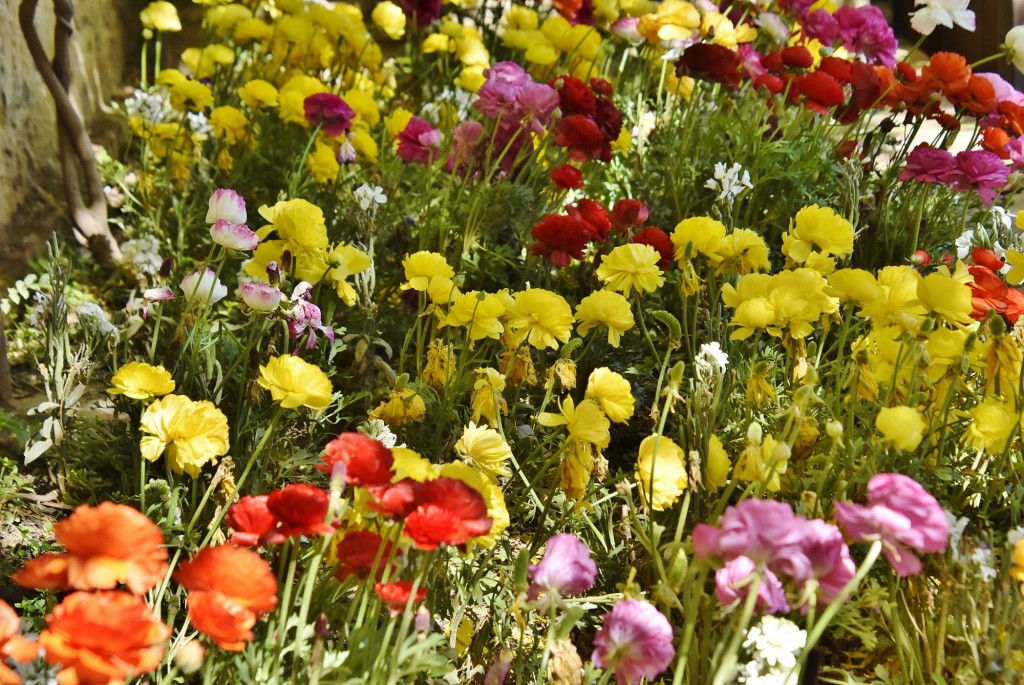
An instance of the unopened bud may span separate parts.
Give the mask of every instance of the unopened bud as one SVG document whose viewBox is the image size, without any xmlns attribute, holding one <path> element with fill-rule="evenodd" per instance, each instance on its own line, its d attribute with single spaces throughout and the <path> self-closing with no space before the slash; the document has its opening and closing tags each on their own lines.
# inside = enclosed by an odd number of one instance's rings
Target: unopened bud
<svg viewBox="0 0 1024 685">
<path fill-rule="evenodd" d="M 195 673 L 202 667 L 205 655 L 205 648 L 196 640 L 190 640 L 181 647 L 174 655 L 174 661 L 178 668 L 186 675 Z"/>
</svg>

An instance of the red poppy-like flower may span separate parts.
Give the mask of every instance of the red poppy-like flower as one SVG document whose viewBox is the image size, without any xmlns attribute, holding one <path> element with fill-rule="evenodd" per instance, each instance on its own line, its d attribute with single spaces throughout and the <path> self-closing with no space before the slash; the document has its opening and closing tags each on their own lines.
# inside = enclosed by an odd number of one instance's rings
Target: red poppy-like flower
<svg viewBox="0 0 1024 685">
<path fill-rule="evenodd" d="M 988 126 L 982 129 L 981 147 L 986 150 L 997 155 L 1005 161 L 1011 157 L 1007 147 L 1012 140 L 1008 134 L 1001 128 L 993 126 Z"/>
<path fill-rule="evenodd" d="M 9 658 L 19 662 L 26 663 L 33 661 L 36 657 L 39 651 L 36 644 L 20 635 L 20 620 L 12 607 L 0 599 L 0 685 L 19 685 L 23 680 L 9 667 L 4 663 L 4 659 Z"/>
<path fill-rule="evenodd" d="M 121 683 L 157 668 L 162 660 L 165 642 L 171 634 L 169 627 L 155 617 L 149 606 L 139 597 L 123 591 L 101 591 L 97 592 L 75 592 L 67 596 L 46 618 L 47 627 L 39 635 L 38 642 L 45 652 L 46 662 L 62 667 L 57 677 L 60 683 L 84 685 L 104 685 Z"/>
<path fill-rule="evenodd" d="M 264 537 L 272 531 L 278 524 L 278 520 L 267 507 L 268 495 L 255 496 L 247 495 L 235 502 L 230 508 L 225 520 L 233 530 L 231 538 L 232 543 L 241 546 L 256 546 L 264 543 Z"/>
<path fill-rule="evenodd" d="M 741 75 L 739 58 L 735 51 L 719 45 L 703 43 L 697 43 L 686 48 L 683 54 L 675 63 L 677 75 L 687 75 L 720 83 L 735 90 L 739 85 Z"/>
<path fill-rule="evenodd" d="M 419 483 L 411 479 L 407 478 L 401 480 L 396 483 L 382 486 L 374 486 L 368 489 L 374 500 L 369 504 L 371 509 L 391 517 L 404 518 L 415 509 L 417 503 Z"/>
<path fill-rule="evenodd" d="M 659 266 L 664 269 L 670 265 L 673 261 L 675 248 L 669 235 L 664 231 L 658 227 L 648 226 L 637 232 L 631 239 L 632 243 L 648 245 L 656 250 L 660 254 Z"/>
<path fill-rule="evenodd" d="M 327 444 L 322 464 L 316 468 L 329 474 L 339 462 L 345 464 L 345 480 L 347 484 L 359 486 L 381 485 L 390 483 L 393 476 L 393 455 L 390 449 L 377 440 L 357 432 L 343 433 Z"/>
<path fill-rule="evenodd" d="M 404 534 L 412 540 L 419 550 L 432 550 L 441 544 L 461 545 L 471 538 L 488 535 L 494 521 L 487 515 L 487 505 L 481 494 L 462 481 L 452 478 L 443 477 L 418 485 L 417 507 L 406 517 Z"/>
<path fill-rule="evenodd" d="M 967 88 L 971 74 L 971 70 L 965 58 L 960 54 L 948 52 L 937 52 L 931 56 L 929 63 L 921 68 L 921 76 L 933 90 L 941 91 L 949 99 L 955 102 Z"/>
<path fill-rule="evenodd" d="M 181 563 L 173 578 L 183 587 L 189 590 L 187 599 L 189 619 L 198 631 L 210 637 L 218 646 L 230 651 L 241 651 L 254 636 L 252 629 L 259 614 L 272 610 L 277 604 L 277 581 L 268 563 L 255 552 L 231 545 L 202 548 L 190 561 Z"/>
<path fill-rule="evenodd" d="M 610 161 L 611 151 L 609 143 L 595 121 L 591 117 L 580 114 L 572 114 L 559 119 L 553 140 L 555 144 L 566 148 L 570 160 L 581 162 L 591 159 L 599 159 L 606 162 Z"/>
<path fill-rule="evenodd" d="M 584 178 L 582 172 L 576 166 L 569 164 L 563 164 L 556 167 L 549 172 L 548 176 L 555 187 L 562 190 L 573 189 L 578 189 L 583 186 Z"/>
<path fill-rule="evenodd" d="M 976 265 L 980 265 L 997 272 L 1005 266 L 1005 262 L 990 248 L 976 247 L 972 251 L 972 260 Z"/>
<path fill-rule="evenodd" d="M 799 76 L 795 79 L 791 97 L 803 96 L 805 106 L 820 114 L 827 114 L 830 109 L 842 103 L 846 99 L 842 84 L 831 75 L 823 71 L 817 71 Z"/>
<path fill-rule="evenodd" d="M 960 95 L 958 102 L 964 105 L 968 112 L 976 117 L 986 117 L 996 111 L 997 99 L 995 88 L 990 80 L 978 74 L 972 74 L 968 82 L 967 87 Z"/>
<path fill-rule="evenodd" d="M 927 114 L 939 107 L 939 99 L 928 80 L 921 77 L 913 67 L 904 62 L 899 62 L 895 67 L 895 80 L 892 91 L 894 96 L 909 112 L 921 116 Z"/>
<path fill-rule="evenodd" d="M 803 46 L 798 45 L 785 48 L 781 50 L 780 55 L 782 61 L 785 66 L 792 68 L 809 69 L 813 64 L 814 60 L 810 50 Z"/>
<path fill-rule="evenodd" d="M 649 211 L 645 204 L 639 200 L 626 198 L 616 202 L 610 214 L 611 223 L 614 228 L 618 230 L 622 230 L 637 227 L 643 225 L 649 217 Z"/>
<path fill-rule="evenodd" d="M 584 197 L 575 205 L 566 207 L 568 215 L 582 222 L 592 238 L 600 242 L 604 242 L 612 226 L 612 220 L 607 211 L 600 203 Z"/>
<path fill-rule="evenodd" d="M 24 568 L 11 576 L 12 580 L 22 586 L 44 589 L 112 589 L 122 582 L 135 594 L 142 594 L 154 587 L 166 573 L 168 556 L 161 529 L 142 513 L 128 506 L 105 502 L 96 507 L 81 504 L 72 514 L 54 526 L 55 537 L 67 550 L 64 554 L 47 553 L 27 563 Z"/>
<path fill-rule="evenodd" d="M 397 581 L 386 583 L 376 583 L 374 589 L 379 598 L 389 606 L 393 612 L 402 613 L 410 603 L 417 604 L 426 599 L 427 591 L 426 587 L 418 587 L 414 598 L 412 592 L 414 583 L 410 581 Z"/>
<path fill-rule="evenodd" d="M 267 507 L 270 513 L 278 519 L 278 527 L 266 534 L 265 539 L 269 542 L 277 544 L 290 537 L 331 533 L 336 529 L 325 521 L 329 506 L 329 494 L 324 490 L 308 484 L 296 483 L 287 486 L 270 494 L 267 501 Z"/>
<path fill-rule="evenodd" d="M 1024 106 L 1019 105 L 1010 101 L 1000 101 L 997 105 L 997 109 L 1001 116 L 1001 125 L 1010 133 L 1014 136 L 1019 136 L 1024 135 Z"/>
<path fill-rule="evenodd" d="M 559 98 L 559 107 L 564 117 L 577 114 L 589 117 L 595 117 L 597 110 L 597 96 L 587 84 L 580 80 L 569 76 L 562 76 L 551 83 L 558 90 Z"/>
<path fill-rule="evenodd" d="M 398 154 L 404 163 L 416 163 L 427 165 L 440 157 L 440 143 L 444 135 L 423 119 L 413 115 L 406 126 L 398 136 Z"/>
<path fill-rule="evenodd" d="M 572 259 L 582 259 L 587 246 L 593 237 L 586 223 L 577 217 L 550 214 L 543 217 L 531 230 L 531 234 L 537 241 L 530 249 L 531 254 L 548 258 L 556 266 L 565 267 L 571 264 Z"/>
<path fill-rule="evenodd" d="M 355 111 L 340 97 L 333 93 L 315 93 L 305 98 L 303 102 L 305 117 L 314 126 L 319 125 L 325 134 L 332 137 L 342 135 L 348 132 L 351 127 L 351 123 L 355 116 Z"/>
<path fill-rule="evenodd" d="M 755 76 L 751 82 L 755 90 L 767 90 L 772 95 L 776 95 L 782 92 L 785 86 L 785 81 L 780 77 L 770 73 L 766 73 Z"/>
<path fill-rule="evenodd" d="M 376 564 L 375 578 L 380 578 L 388 564 L 396 548 L 390 541 L 386 541 L 378 534 L 368 530 L 346 532 L 342 539 L 337 542 L 335 552 L 340 564 L 334 576 L 341 582 L 353 575 L 364 578 L 373 573 Z"/>
</svg>

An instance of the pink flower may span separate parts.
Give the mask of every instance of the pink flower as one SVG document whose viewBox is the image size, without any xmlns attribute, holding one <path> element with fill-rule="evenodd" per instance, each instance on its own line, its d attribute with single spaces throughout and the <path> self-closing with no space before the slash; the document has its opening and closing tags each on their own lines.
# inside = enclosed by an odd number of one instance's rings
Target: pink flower
<svg viewBox="0 0 1024 685">
<path fill-rule="evenodd" d="M 398 154 L 405 163 L 418 163 L 426 165 L 430 163 L 439 156 L 439 144 L 443 138 L 442 133 L 423 119 L 417 116 L 413 116 L 398 137 Z"/>
<path fill-rule="evenodd" d="M 305 98 L 303 102 L 305 117 L 313 125 L 319 125 L 324 134 L 332 137 L 341 135 L 349 131 L 355 112 L 341 97 L 333 93 L 316 93 Z"/>
<path fill-rule="evenodd" d="M 1020 92 L 1011 84 L 996 73 L 988 72 L 978 72 L 976 75 L 987 80 L 993 86 L 994 96 L 997 102 L 1001 102 L 1008 101 L 1018 105 L 1024 106 L 1024 95 Z"/>
<path fill-rule="evenodd" d="M 595 650 L 592 657 L 594 664 L 601 668 L 613 669 L 618 685 L 631 685 L 645 678 L 652 680 L 667 668 L 675 655 L 672 629 L 667 619 L 651 604 L 642 600 L 628 599 L 616 603 L 604 618 L 603 625 L 594 638 Z"/>
<path fill-rule="evenodd" d="M 225 297 L 228 293 L 228 288 L 221 283 L 212 269 L 206 267 L 202 272 L 196 271 L 184 277 L 179 285 L 188 303 L 208 304 L 212 305 Z"/>
<path fill-rule="evenodd" d="M 840 7 L 833 15 L 838 23 L 840 39 L 850 48 L 866 57 L 869 62 L 892 67 L 896 62 L 895 56 L 897 45 L 897 40 L 882 11 L 877 7 L 869 5 L 855 9 L 847 6 Z"/>
<path fill-rule="evenodd" d="M 329 341 L 334 342 L 335 335 L 332 328 L 323 324 L 321 311 L 318 306 L 309 301 L 312 285 L 304 281 L 296 286 L 289 301 L 293 303 L 291 309 L 288 313 L 289 321 L 288 325 L 290 338 L 298 339 L 305 334 L 307 338 L 305 349 L 310 350 L 316 347 L 316 334 L 321 332 Z"/>
<path fill-rule="evenodd" d="M 746 599 L 758 572 L 757 563 L 745 556 L 739 556 L 727 563 L 715 573 L 716 597 L 724 607 Z M 771 570 L 765 568 L 760 570 L 760 579 L 758 587 L 758 597 L 754 609 L 766 614 L 789 613 L 790 607 L 780 580 Z"/>
<path fill-rule="evenodd" d="M 614 22 L 610 28 L 610 32 L 617 37 L 637 43 L 644 41 L 644 37 L 639 30 L 639 17 L 622 17 Z"/>
<path fill-rule="evenodd" d="M 956 163 L 960 176 L 955 187 L 959 190 L 975 190 L 984 204 L 988 207 L 998 195 L 997 190 L 1002 188 L 1006 185 L 1009 175 L 1009 169 L 997 155 L 985 150 L 960 151 L 956 156 Z"/>
<path fill-rule="evenodd" d="M 826 46 L 830 46 L 835 43 L 839 35 L 840 28 L 838 23 L 831 13 L 823 9 L 819 9 L 808 13 L 803 25 L 803 31 L 806 36 L 811 39 L 816 39 Z"/>
<path fill-rule="evenodd" d="M 446 171 L 451 172 L 464 173 L 472 166 L 478 155 L 485 132 L 483 125 L 479 122 L 474 120 L 466 120 L 455 126 L 452 133 L 451 150 L 446 165 Z"/>
<path fill-rule="evenodd" d="M 229 249 L 246 251 L 255 249 L 259 243 L 259 236 L 243 224 L 237 224 L 221 219 L 211 227 L 210 232 L 214 242 Z"/>
<path fill-rule="evenodd" d="M 954 158 L 949 152 L 943 149 L 937 149 L 922 143 L 916 147 L 908 155 L 905 169 L 900 173 L 899 181 L 915 180 L 926 183 L 939 183 L 950 184 L 956 181 L 958 175 Z"/>
<path fill-rule="evenodd" d="M 243 283 L 240 287 L 240 292 L 241 298 L 245 304 L 255 311 L 267 312 L 276 310 L 283 296 L 281 291 L 268 284 L 260 282 Z"/>
<path fill-rule="evenodd" d="M 922 552 L 941 552 L 945 550 L 949 534 L 948 524 L 943 510 L 933 496 L 914 480 L 899 474 L 878 474 L 869 481 L 867 506 L 837 501 L 835 516 L 849 538 L 861 541 L 882 540 L 882 551 L 900 577 L 921 572 L 922 564 L 911 550 Z"/>
<path fill-rule="evenodd" d="M 768 564 L 774 561 L 782 560 L 800 551 L 806 520 L 795 515 L 789 504 L 767 500 L 747 499 L 732 507 L 728 507 L 721 517 L 717 528 L 704 524 L 698 524 L 693 531 L 693 546 L 695 556 L 700 559 L 715 557 L 728 561 L 740 556 L 749 557 L 756 562 Z"/>
<path fill-rule="evenodd" d="M 786 572 L 795 582 L 804 583 L 814 578 L 818 584 L 818 605 L 827 604 L 834 600 L 842 589 L 855 575 L 856 567 L 850 555 L 849 549 L 838 528 L 819 519 L 807 521 L 804 530 L 804 536 L 801 542 L 801 551 L 807 565 L 791 566 Z"/>
<path fill-rule="evenodd" d="M 244 224 L 247 219 L 245 200 L 234 190 L 221 188 L 215 191 L 209 199 L 209 207 L 205 222 L 213 224 L 223 220 L 233 224 Z"/>
<path fill-rule="evenodd" d="M 531 583 L 528 594 L 529 599 L 535 600 L 542 590 L 560 595 L 572 595 L 584 592 L 593 587 L 597 573 L 597 567 L 591 556 L 589 548 L 573 534 L 565 533 L 551 537 L 547 542 L 546 551 L 540 563 L 529 567 Z"/>
</svg>

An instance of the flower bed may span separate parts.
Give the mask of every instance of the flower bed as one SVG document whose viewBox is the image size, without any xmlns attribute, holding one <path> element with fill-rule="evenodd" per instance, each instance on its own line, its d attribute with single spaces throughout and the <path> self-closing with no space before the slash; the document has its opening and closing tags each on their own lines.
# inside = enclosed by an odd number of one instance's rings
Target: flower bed
<svg viewBox="0 0 1024 685">
<path fill-rule="evenodd" d="M 879 9 L 810 1 L 558 0 L 552 8 L 490 2 L 381 2 L 372 7 L 270 0 L 261 3 L 205 4 L 206 43 L 185 50 L 180 69 L 158 69 L 164 33 L 181 29 L 172 4 L 148 5 L 141 87 L 122 104 L 132 142 L 100 159 L 122 263 L 106 271 L 59 247 L 4 299 L 15 358 L 40 360 L 47 399 L 28 418 L 4 415 L 21 436 L 29 469 L 48 470 L 72 511 L 54 526 L 55 541 L 34 540 L 10 580 L 32 591 L 19 604 L 24 640 L 14 611 L 2 603 L 4 654 L 69 682 L 580 683 L 1015 682 L 1024 676 L 1021 422 L 1024 244 L 1012 210 L 1024 169 L 1024 94 L 952 53 L 897 57 L 897 42 Z M 914 29 L 974 25 L 967 1 L 918 0 Z M 1019 27 L 996 56 L 1021 59 Z"/>
</svg>

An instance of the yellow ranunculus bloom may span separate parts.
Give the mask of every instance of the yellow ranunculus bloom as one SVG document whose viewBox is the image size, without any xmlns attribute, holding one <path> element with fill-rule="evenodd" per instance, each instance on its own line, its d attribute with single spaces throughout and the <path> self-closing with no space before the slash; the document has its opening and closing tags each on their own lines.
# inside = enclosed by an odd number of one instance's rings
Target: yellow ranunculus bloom
<svg viewBox="0 0 1024 685">
<path fill-rule="evenodd" d="M 197 111 L 205 110 L 213 104 L 213 94 L 209 87 L 197 80 L 183 80 L 170 87 L 169 103 L 178 111 L 192 110 Z"/>
<path fill-rule="evenodd" d="M 140 13 L 140 20 L 145 28 L 161 32 L 177 32 L 183 29 L 175 6 L 165 0 L 156 0 L 145 7 Z"/>
<path fill-rule="evenodd" d="M 421 251 L 408 255 L 402 262 L 407 283 L 402 284 L 402 289 L 413 289 L 419 291 L 426 291 L 431 280 L 436 277 L 441 277 L 450 279 L 455 276 L 455 272 L 443 256 L 437 253 L 426 251 Z"/>
<path fill-rule="evenodd" d="M 610 441 L 610 422 L 597 403 L 591 399 L 585 399 L 576 405 L 571 397 L 567 397 L 559 403 L 560 413 L 542 412 L 537 417 L 537 422 L 541 425 L 549 427 L 563 425 L 567 427 L 571 440 L 589 443 L 600 449 L 607 447 Z"/>
<path fill-rule="evenodd" d="M 706 471 L 705 471 L 708 488 L 714 490 L 724 487 L 728 481 L 728 475 L 730 467 L 730 461 L 721 441 L 716 435 L 712 434 L 709 439 L 709 448 L 706 463 Z"/>
<path fill-rule="evenodd" d="M 259 385 L 270 392 L 273 400 L 285 408 L 293 409 L 303 406 L 316 410 L 326 409 L 331 403 L 333 390 L 330 380 L 321 368 L 292 355 L 283 355 L 273 358 L 264 366 L 260 365 L 260 376 L 257 380 Z"/>
<path fill-rule="evenodd" d="M 1018 427 L 1019 416 L 1008 404 L 996 398 L 987 397 L 970 412 L 971 420 L 967 430 L 963 436 L 963 441 L 978 450 L 996 454 L 1002 453 Z"/>
<path fill-rule="evenodd" d="M 421 396 L 411 387 L 393 390 L 387 399 L 382 402 L 379 406 L 370 412 L 369 418 L 382 420 L 390 426 L 400 427 L 409 423 L 421 421 L 426 417 L 426 405 Z"/>
<path fill-rule="evenodd" d="M 594 327 L 603 327 L 607 329 L 609 345 L 616 348 L 620 346 L 621 335 L 635 326 L 635 321 L 629 302 L 621 294 L 608 290 L 599 290 L 582 299 L 576 309 L 575 318 L 579 323 L 576 330 L 580 336 L 585 337 Z"/>
<path fill-rule="evenodd" d="M 917 295 L 920 302 L 928 311 L 933 312 L 948 322 L 954 324 L 959 323 L 964 324 L 972 322 L 971 314 L 973 309 L 972 298 L 972 293 L 969 287 L 947 275 L 940 273 L 932 273 L 922 279 L 918 282 Z"/>
<path fill-rule="evenodd" d="M 601 367 L 594 370 L 589 377 L 585 395 L 589 399 L 595 400 L 610 421 L 618 423 L 625 423 L 633 416 L 635 401 L 631 391 L 631 385 L 623 376 L 605 367 Z"/>
<path fill-rule="evenodd" d="M 825 255 L 846 256 L 853 252 L 854 231 L 852 224 L 829 208 L 812 205 L 800 209 L 791 223 L 789 229 L 783 236 L 783 253 L 798 264 L 803 264 L 809 257 L 814 246 Z"/>
<path fill-rule="evenodd" d="M 213 128 L 215 136 L 226 139 L 229 145 L 233 145 L 245 138 L 247 119 L 241 111 L 231 105 L 223 105 L 212 110 L 210 117 L 210 123 Z"/>
<path fill-rule="evenodd" d="M 398 40 L 404 36 L 406 24 L 406 17 L 403 11 L 400 7 L 389 0 L 377 4 L 372 11 L 371 18 L 374 24 L 384 32 L 387 36 L 393 40 Z"/>
<path fill-rule="evenodd" d="M 915 450 L 922 441 L 927 424 L 919 412 L 912 407 L 904 406 L 881 408 L 875 420 L 875 426 L 882 434 L 885 441 L 900 450 L 911 451 Z"/>
<path fill-rule="evenodd" d="M 417 482 L 424 482 L 435 479 L 438 474 L 433 464 L 418 453 L 411 449 L 403 447 L 393 447 L 392 452 L 394 461 L 393 466 L 394 476 L 391 482 L 396 483 L 405 478 L 409 478 Z"/>
<path fill-rule="evenodd" d="M 755 232 L 749 229 L 737 228 L 720 242 L 717 251 L 722 261 L 717 270 L 721 272 L 744 275 L 757 271 L 766 271 L 770 270 L 769 251 L 763 238 Z"/>
<path fill-rule="evenodd" d="M 651 246 L 639 243 L 633 243 L 614 248 L 603 260 L 596 272 L 597 277 L 611 290 L 623 293 L 627 298 L 635 288 L 639 292 L 655 292 L 664 282 L 664 277 L 657 264 L 661 257 L 659 253 Z"/>
<path fill-rule="evenodd" d="M 141 400 L 162 396 L 174 391 L 176 385 L 169 372 L 162 366 L 154 366 L 141 362 L 134 361 L 125 364 L 116 371 L 111 380 L 111 387 L 106 391 L 113 395 L 122 394 L 132 399 Z"/>
<path fill-rule="evenodd" d="M 254 79 L 249 81 L 238 90 L 238 94 L 241 100 L 247 105 L 255 109 L 259 109 L 276 106 L 278 103 L 278 91 L 273 85 L 266 81 L 261 79 Z"/>
<path fill-rule="evenodd" d="M 476 422 L 483 418 L 492 426 L 498 425 L 499 415 L 504 415 L 508 413 L 507 404 L 502 394 L 506 386 L 506 377 L 495 369 L 489 367 L 475 370 L 477 379 L 474 383 L 471 402 L 472 410 L 472 420 Z"/>
<path fill-rule="evenodd" d="M 327 275 L 328 280 L 334 283 L 337 295 L 348 307 L 356 304 L 356 293 L 352 285 L 347 281 L 348 277 L 361 273 L 371 267 L 372 261 L 368 254 L 350 245 L 339 244 L 328 255 L 328 261 L 332 266 Z"/>
<path fill-rule="evenodd" d="M 718 253 L 719 248 L 725 239 L 726 227 L 722 222 L 708 217 L 693 217 L 678 223 L 670 237 L 675 247 L 675 258 L 680 264 L 700 254 L 717 264 L 721 259 Z"/>
<path fill-rule="evenodd" d="M 471 422 L 465 428 L 462 435 L 455 445 L 456 452 L 460 457 L 478 468 L 492 477 L 505 476 L 510 476 L 511 472 L 508 467 L 508 461 L 513 457 L 511 449 L 508 444 L 497 430 Z"/>
<path fill-rule="evenodd" d="M 335 152 L 331 147 L 319 142 L 315 146 L 315 148 L 308 156 L 306 160 L 307 167 L 315 180 L 322 185 L 332 183 L 336 180 L 338 174 L 341 168 Z"/>
<path fill-rule="evenodd" d="M 423 381 L 434 388 L 442 388 L 447 384 L 449 379 L 456 369 L 456 359 L 454 351 L 454 345 L 447 343 L 440 339 L 432 339 L 427 352 L 427 357 L 422 376 Z"/>
<path fill-rule="evenodd" d="M 497 295 L 479 292 L 474 290 L 461 295 L 455 298 L 445 320 L 446 325 L 466 327 L 470 342 L 486 338 L 498 339 L 505 329 L 499 318 L 505 314 L 505 306 Z"/>
<path fill-rule="evenodd" d="M 571 335 L 571 330 L 574 320 L 570 306 L 560 295 L 540 288 L 534 288 L 514 294 L 514 303 L 507 313 L 508 325 L 514 336 L 517 345 L 525 339 L 536 349 L 548 348 L 558 349 L 558 341 L 567 342 Z"/>
<path fill-rule="evenodd" d="M 272 231 L 276 231 L 279 237 L 286 242 L 293 254 L 304 251 L 326 250 L 328 243 L 326 224 L 322 209 L 303 199 L 278 201 L 273 207 L 262 205 L 257 212 L 271 224 L 259 230 L 261 240 Z"/>
<path fill-rule="evenodd" d="M 140 429 L 143 434 L 140 447 L 142 456 L 149 461 L 155 461 L 166 451 L 171 468 L 175 473 L 186 473 L 196 479 L 205 463 L 213 463 L 229 450 L 229 431 L 226 417 L 213 403 L 206 401 L 194 401 L 185 396 L 170 394 L 149 405 L 140 420 Z"/>
<path fill-rule="evenodd" d="M 674 505 L 684 491 L 688 484 L 685 455 L 682 449 L 672 440 L 665 436 L 651 435 L 644 439 L 640 445 L 635 476 L 641 492 L 641 501 L 656 511 L 662 511 Z"/>
</svg>

